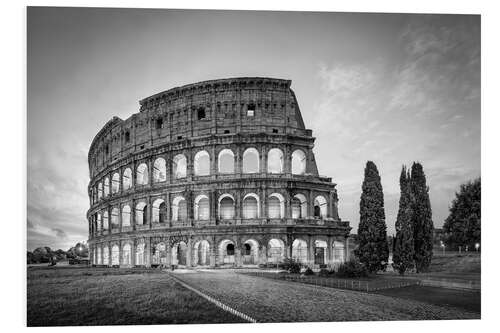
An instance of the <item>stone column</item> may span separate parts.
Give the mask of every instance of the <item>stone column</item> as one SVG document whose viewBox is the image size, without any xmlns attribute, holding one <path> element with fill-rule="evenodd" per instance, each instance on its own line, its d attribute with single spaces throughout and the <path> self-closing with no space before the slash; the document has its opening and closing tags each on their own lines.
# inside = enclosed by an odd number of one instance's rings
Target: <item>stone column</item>
<svg viewBox="0 0 500 333">
<path fill-rule="evenodd" d="M 170 193 L 168 192 L 166 192 L 164 196 L 165 206 L 166 207 L 165 212 L 164 222 L 170 226 L 171 216 L 171 210 L 170 197 Z"/>
<path fill-rule="evenodd" d="M 332 251 L 333 243 L 333 237 L 330 235 L 328 236 L 327 245 L 326 257 L 327 256 L 326 264 L 330 266 L 333 265 L 333 255 Z"/>
<path fill-rule="evenodd" d="M 260 165 L 259 163 L 261 173 L 267 173 L 267 150 L 265 146 L 263 145 L 260 150 Z"/>
<path fill-rule="evenodd" d="M 349 255 L 349 236 L 346 236 L 344 242 L 344 256 L 345 262 L 346 262 L 350 260 Z"/>
<path fill-rule="evenodd" d="M 134 238 L 131 243 L 131 258 L 130 258 L 131 265 L 133 268 L 136 264 L 136 241 Z"/>
<path fill-rule="evenodd" d="M 123 205 L 120 203 L 118 206 L 118 211 L 119 217 L 118 215 L 119 230 L 120 234 L 122 231 L 122 221 L 123 223 L 122 215 Z M 121 247 L 120 250 L 121 252 Z"/>
<path fill-rule="evenodd" d="M 216 256 L 217 246 L 215 242 L 215 239 L 214 238 L 212 244 L 211 244 L 209 249 L 210 253 L 210 267 L 214 268 L 215 266 L 216 268 Z"/>
<path fill-rule="evenodd" d="M 123 253 L 122 246 L 122 242 L 121 239 L 118 243 L 119 251 L 119 260 L 118 264 L 120 268 L 121 267 L 123 266 Z M 121 227 L 121 223 L 120 221 L 120 225 Z"/>
<path fill-rule="evenodd" d="M 311 190 L 309 191 L 308 200 L 308 218 L 313 218 L 314 216 L 314 200 L 313 191 Z"/>
<path fill-rule="evenodd" d="M 132 204 L 131 210 L 131 214 L 130 218 L 131 220 L 131 224 L 132 230 L 136 230 L 136 200 L 134 199 L 132 199 L 131 206 Z"/>
<path fill-rule="evenodd" d="M 152 238 L 148 237 L 145 240 L 145 244 L 144 257 L 145 255 L 144 262 L 146 267 L 151 267 L 151 251 L 152 253 L 151 244 L 151 239 Z"/>
<path fill-rule="evenodd" d="M 258 264 L 263 264 L 263 265 L 267 263 L 267 246 L 264 244 L 260 244 L 259 251 L 259 256 L 260 256 Z"/>
<path fill-rule="evenodd" d="M 187 243 L 186 263 L 187 268 L 192 266 L 192 246 L 193 246 L 192 242 L 191 237 L 189 237 Z"/>
<path fill-rule="evenodd" d="M 307 258 L 308 264 L 312 266 L 314 263 L 314 241 L 313 237 L 309 235 L 307 238 L 308 252 Z"/>
<path fill-rule="evenodd" d="M 235 244 L 235 266 L 237 267 L 241 267 L 242 265 L 241 247 L 241 244 Z"/>
<path fill-rule="evenodd" d="M 150 229 L 152 228 L 152 203 L 151 196 L 148 195 L 147 200 L 147 223 Z"/>
</svg>

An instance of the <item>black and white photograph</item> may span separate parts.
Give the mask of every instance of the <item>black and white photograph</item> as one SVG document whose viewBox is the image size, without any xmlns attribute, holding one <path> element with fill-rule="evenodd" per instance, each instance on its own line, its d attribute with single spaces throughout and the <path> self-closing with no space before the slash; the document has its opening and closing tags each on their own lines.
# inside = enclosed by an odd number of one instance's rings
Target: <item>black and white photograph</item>
<svg viewBox="0 0 500 333">
<path fill-rule="evenodd" d="M 486 292 L 481 269 L 484 238 L 481 233 L 482 126 L 482 37 L 484 17 L 482 11 L 392 11 L 298 10 L 284 6 L 273 10 L 168 6 L 168 2 L 153 7 L 28 5 L 23 6 L 25 45 L 25 165 L 19 164 L 25 184 L 22 254 L 25 327 L 162 325 L 164 330 L 201 324 L 230 324 L 228 330 L 268 323 L 334 323 L 324 330 L 335 330 L 337 322 L 358 322 L 439 321 L 480 322 L 485 308 L 481 301 Z M 497 260 L 490 252 L 489 263 Z"/>
</svg>

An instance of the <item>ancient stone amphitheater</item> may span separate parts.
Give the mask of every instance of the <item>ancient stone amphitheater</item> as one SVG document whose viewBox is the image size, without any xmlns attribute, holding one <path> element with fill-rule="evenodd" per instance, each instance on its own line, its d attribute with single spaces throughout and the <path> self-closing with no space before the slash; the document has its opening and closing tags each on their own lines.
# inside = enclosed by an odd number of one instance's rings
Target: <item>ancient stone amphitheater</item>
<svg viewBox="0 0 500 333">
<path fill-rule="evenodd" d="M 311 130 L 305 128 L 297 100 L 288 80 L 255 77 L 225 79 L 201 82 L 171 89 L 140 100 L 140 111 L 125 120 L 114 116 L 96 135 L 90 147 L 88 158 L 91 179 L 88 188 L 90 207 L 87 216 L 89 223 L 89 246 L 92 265 L 125 266 L 234 267 L 275 264 L 292 257 L 311 267 L 331 266 L 346 260 L 348 253 L 349 222 L 339 220 L 337 205 L 338 200 L 335 185 L 330 178 L 319 175 L 313 151 L 314 141 Z"/>
</svg>

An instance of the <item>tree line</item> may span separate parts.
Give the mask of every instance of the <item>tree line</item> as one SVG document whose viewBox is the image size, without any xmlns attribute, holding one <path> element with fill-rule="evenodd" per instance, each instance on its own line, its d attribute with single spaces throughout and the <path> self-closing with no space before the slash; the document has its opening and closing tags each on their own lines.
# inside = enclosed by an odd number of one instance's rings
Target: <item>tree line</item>
<svg viewBox="0 0 500 333">
<path fill-rule="evenodd" d="M 415 161 L 409 170 L 403 165 L 399 179 L 400 189 L 400 195 L 398 212 L 395 224 L 396 234 L 392 240 L 393 268 L 401 274 L 414 269 L 417 273 L 427 271 L 432 261 L 433 249 L 433 235 L 434 229 L 431 206 L 426 178 L 422 165 Z M 370 272 L 374 272 L 386 270 L 389 260 L 389 246 L 384 208 L 384 198 L 380 175 L 376 166 L 372 161 L 368 161 L 365 168 L 360 203 L 360 220 L 357 233 L 358 239 L 358 246 L 355 252 L 356 257 Z M 480 239 L 480 178 L 461 186 L 450 208 L 450 215 L 446 220 L 443 228 L 445 233 L 444 242 L 449 246 L 458 244 L 467 245 L 476 244 Z"/>
<path fill-rule="evenodd" d="M 88 248 L 86 244 L 80 242 L 66 251 L 61 249 L 53 250 L 49 247 L 39 247 L 32 251 L 27 251 L 27 264 L 31 264 L 50 263 L 68 259 L 75 259 L 79 257 L 88 257 Z"/>
</svg>

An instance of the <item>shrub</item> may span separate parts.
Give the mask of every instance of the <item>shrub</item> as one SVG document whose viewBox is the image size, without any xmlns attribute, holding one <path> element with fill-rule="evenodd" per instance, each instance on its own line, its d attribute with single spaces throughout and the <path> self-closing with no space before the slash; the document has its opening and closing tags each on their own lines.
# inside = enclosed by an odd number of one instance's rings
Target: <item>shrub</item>
<svg viewBox="0 0 500 333">
<path fill-rule="evenodd" d="M 335 274 L 335 272 L 332 268 L 331 270 L 325 268 L 321 268 L 318 274 L 318 275 L 324 277 L 330 276 L 334 274 Z"/>
<path fill-rule="evenodd" d="M 368 271 L 365 265 L 364 265 L 358 261 L 352 260 L 347 262 L 340 264 L 337 270 L 336 275 L 339 277 L 355 278 L 368 276 Z"/>
<path fill-rule="evenodd" d="M 289 272 L 289 273 L 298 274 L 300 273 L 301 268 L 301 264 L 293 259 L 285 259 L 284 263 L 282 265 L 283 269 Z"/>
<path fill-rule="evenodd" d="M 314 273 L 310 267 L 306 267 L 308 268 L 304 271 L 304 275 L 314 275 Z"/>
</svg>

